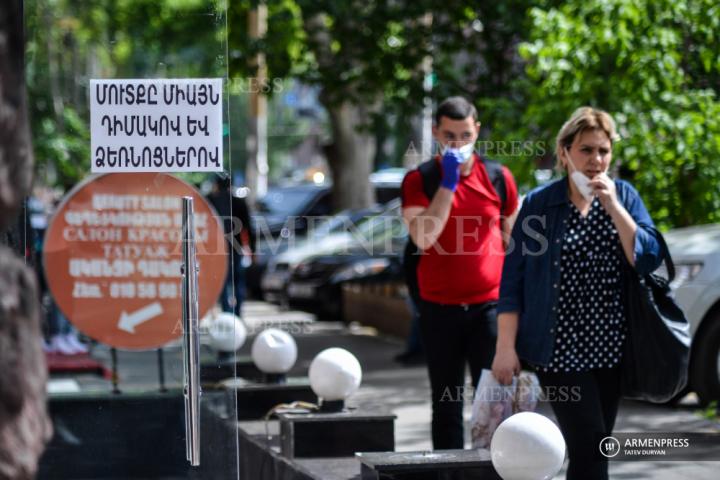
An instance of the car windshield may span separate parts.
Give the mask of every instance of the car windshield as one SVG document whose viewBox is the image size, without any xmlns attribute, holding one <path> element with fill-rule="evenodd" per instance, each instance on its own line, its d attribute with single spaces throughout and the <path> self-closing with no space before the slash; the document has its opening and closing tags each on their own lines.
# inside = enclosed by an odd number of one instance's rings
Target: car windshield
<svg viewBox="0 0 720 480">
<path fill-rule="evenodd" d="M 270 189 L 266 195 L 257 200 L 257 208 L 259 212 L 281 216 L 291 216 L 297 214 L 315 196 L 316 191 L 312 189 Z"/>
<path fill-rule="evenodd" d="M 388 204 L 386 209 L 379 214 L 365 219 L 357 224 L 354 235 L 358 241 L 372 244 L 378 240 L 382 240 L 389 234 L 401 232 L 404 227 L 402 223 L 402 219 L 400 215 L 400 204 L 399 200 L 394 200 Z"/>
<path fill-rule="evenodd" d="M 312 237 L 320 238 L 328 235 L 334 233 L 345 231 L 352 220 L 352 210 L 344 210 L 336 215 L 322 219 L 312 230 L 311 233 Z"/>
<path fill-rule="evenodd" d="M 352 231 L 358 228 L 358 226 L 366 222 L 374 216 L 383 211 L 381 206 L 377 205 L 363 209 L 346 209 L 333 216 L 322 219 L 314 228 L 312 232 L 312 236 L 317 237 L 321 237 L 335 233 Z"/>
</svg>

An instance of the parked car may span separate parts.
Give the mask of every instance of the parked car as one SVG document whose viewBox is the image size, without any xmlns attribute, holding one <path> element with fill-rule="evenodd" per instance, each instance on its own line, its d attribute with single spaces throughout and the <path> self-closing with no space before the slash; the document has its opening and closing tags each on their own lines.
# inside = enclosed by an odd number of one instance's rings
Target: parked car
<svg viewBox="0 0 720 480">
<path fill-rule="evenodd" d="M 720 223 L 672 230 L 664 234 L 676 267 L 676 278 L 671 284 L 678 302 L 683 309 L 691 326 L 692 340 L 689 379 L 689 388 L 698 394 L 703 405 L 713 400 L 720 400 Z"/>
<path fill-rule="evenodd" d="M 288 219 L 295 219 L 294 227 L 298 233 L 304 232 L 307 227 L 307 217 L 330 215 L 332 210 L 331 197 L 331 190 L 328 185 L 306 184 L 280 187 L 273 187 L 261 198 L 256 201 L 256 211 L 254 216 L 255 228 L 258 235 L 269 235 L 276 237 L 282 233 L 283 229 L 289 226 Z"/>
<path fill-rule="evenodd" d="M 286 289 L 291 272 L 301 262 L 321 252 L 329 253 L 346 249 L 353 241 L 352 233 L 354 229 L 372 217 L 381 213 L 387 207 L 377 204 L 369 208 L 356 210 L 346 210 L 328 219 L 308 232 L 307 237 L 296 240 L 288 249 L 270 258 L 261 279 L 261 286 L 263 298 L 268 301 L 282 304 L 287 302 Z"/>
<path fill-rule="evenodd" d="M 322 317 L 340 319 L 342 314 L 342 284 L 349 281 L 390 279 L 402 280 L 402 255 L 407 239 L 407 232 L 400 216 L 400 203 L 399 199 L 392 202 L 386 211 L 360 224 L 357 230 L 351 234 L 348 243 L 333 246 L 331 251 L 318 251 L 312 256 L 298 263 L 290 272 L 285 295 L 291 306 L 307 309 L 317 313 Z"/>
<path fill-rule="evenodd" d="M 330 184 L 302 184 L 273 187 L 257 203 L 257 212 L 252 216 L 257 237 L 255 262 L 246 271 L 246 286 L 251 296 L 261 299 L 263 294 L 261 284 L 262 276 L 270 260 L 293 244 L 297 238 L 303 238 L 307 233 L 308 229 L 314 226 L 311 219 L 330 215 L 333 209 Z M 385 169 L 371 174 L 370 180 L 375 189 L 376 202 L 382 204 L 399 197 L 401 184 L 404 173 L 404 169 Z"/>
<path fill-rule="evenodd" d="M 257 200 L 257 209 L 252 218 L 257 239 L 256 246 L 256 253 L 253 264 L 246 271 L 246 287 L 251 297 L 262 298 L 261 279 L 270 258 L 286 249 L 291 237 L 291 230 L 294 235 L 303 235 L 307 228 L 307 218 L 312 217 L 322 217 L 330 214 L 332 208 L 331 201 L 331 191 L 329 185 L 304 184 L 276 187 L 271 188 L 266 195 Z M 290 229 L 289 217 L 294 220 Z"/>
<path fill-rule="evenodd" d="M 312 217 L 318 217 L 330 215 L 333 210 L 331 194 L 331 186 L 327 184 L 299 184 L 270 188 L 266 195 L 257 200 L 257 209 L 254 219 L 256 231 L 274 236 L 294 234 L 302 236 L 310 226 L 308 220 Z M 405 169 L 386 169 L 370 174 L 370 181 L 375 191 L 376 203 L 383 204 L 399 197 L 401 184 Z M 294 222 L 287 222 L 292 218 Z M 292 232 L 286 231 L 290 228 Z"/>
<path fill-rule="evenodd" d="M 404 177 L 407 171 L 403 168 L 389 168 L 382 169 L 372 173 L 369 177 L 371 183 L 375 190 L 376 203 L 385 204 L 400 196 L 400 188 Z"/>
</svg>

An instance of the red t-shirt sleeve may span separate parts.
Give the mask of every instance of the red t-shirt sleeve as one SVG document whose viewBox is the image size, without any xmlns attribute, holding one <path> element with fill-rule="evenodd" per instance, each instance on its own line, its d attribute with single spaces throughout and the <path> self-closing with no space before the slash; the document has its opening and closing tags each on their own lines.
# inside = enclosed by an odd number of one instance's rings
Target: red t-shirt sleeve
<svg viewBox="0 0 720 480">
<path fill-rule="evenodd" d="M 414 170 L 407 173 L 402 184 L 402 208 L 415 207 L 421 207 L 426 208 L 430 205 L 430 200 L 425 194 L 423 190 L 421 174 L 418 170 Z"/>
<path fill-rule="evenodd" d="M 502 214 L 504 216 L 509 216 L 514 213 L 518 206 L 518 195 L 517 186 L 513 176 L 509 169 L 503 165 L 502 172 L 504 176 L 506 191 L 506 200 Z"/>
</svg>

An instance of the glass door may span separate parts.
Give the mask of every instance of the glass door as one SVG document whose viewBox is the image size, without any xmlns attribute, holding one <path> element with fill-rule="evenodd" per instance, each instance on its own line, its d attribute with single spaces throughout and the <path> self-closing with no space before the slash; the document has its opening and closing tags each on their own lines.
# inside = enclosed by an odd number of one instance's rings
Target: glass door
<svg viewBox="0 0 720 480">
<path fill-rule="evenodd" d="M 27 93 L 36 166 L 34 187 L 21 219 L 22 232 L 11 239 L 33 261 L 41 289 L 44 347 L 49 369 L 48 402 L 54 433 L 40 464 L 39 479 L 237 478 L 237 407 L 224 392 L 215 388 L 223 378 L 235 378 L 234 346 L 239 320 L 234 317 L 236 264 L 243 259 L 237 240 L 235 182 L 239 169 L 233 168 L 229 138 L 226 3 L 208 0 L 27 0 L 24 4 Z M 188 220 L 197 267 L 196 294 L 183 311 L 183 293 L 193 270 L 191 261 L 184 263 Z M 198 392 L 188 380 L 197 371 L 202 388 L 194 431 L 187 428 L 189 399 Z M 199 435 L 198 452 L 188 454 L 188 436 Z M 189 344 L 188 324 L 198 342 Z M 184 211 L 186 201 L 192 205 L 192 216 Z"/>
</svg>

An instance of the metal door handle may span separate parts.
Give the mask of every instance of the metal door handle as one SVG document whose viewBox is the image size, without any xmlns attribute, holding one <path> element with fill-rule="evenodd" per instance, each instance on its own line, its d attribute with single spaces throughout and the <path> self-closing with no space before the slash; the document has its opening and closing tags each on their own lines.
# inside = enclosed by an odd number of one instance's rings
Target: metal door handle
<svg viewBox="0 0 720 480">
<path fill-rule="evenodd" d="M 200 462 L 200 399 L 201 391 L 199 379 L 200 373 L 199 359 L 198 314 L 198 274 L 199 268 L 196 260 L 193 203 L 193 197 L 183 197 L 182 202 L 183 265 L 182 270 L 182 301 L 184 377 L 185 424 L 186 428 L 186 457 L 192 466 L 198 466 Z"/>
</svg>

